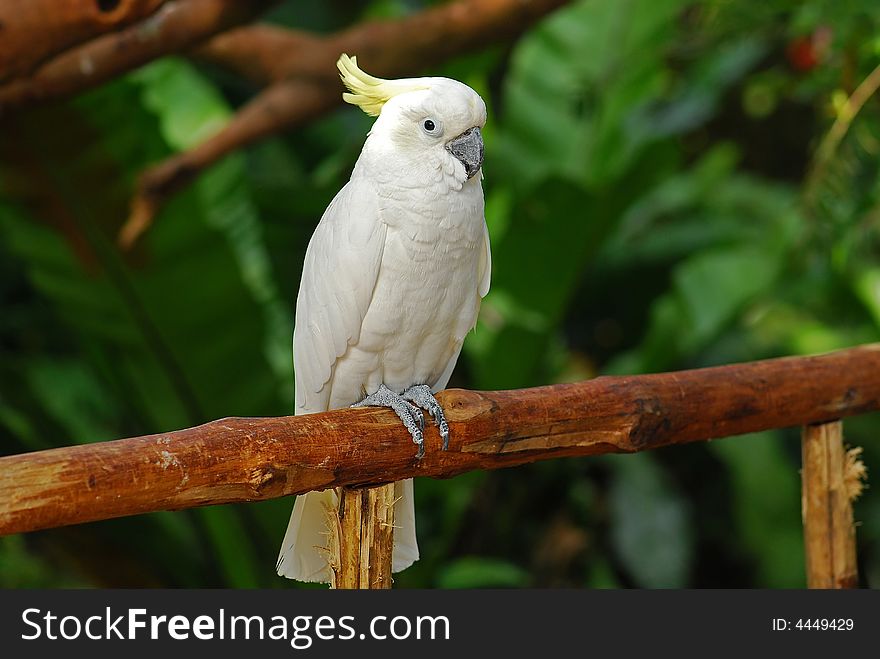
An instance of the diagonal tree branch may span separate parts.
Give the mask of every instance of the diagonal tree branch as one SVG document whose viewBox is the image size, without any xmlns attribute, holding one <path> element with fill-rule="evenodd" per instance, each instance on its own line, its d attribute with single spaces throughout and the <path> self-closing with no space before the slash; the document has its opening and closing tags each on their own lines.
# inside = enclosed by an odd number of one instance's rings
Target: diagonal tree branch
<svg viewBox="0 0 880 659">
<path fill-rule="evenodd" d="M 90 0 L 0 0 L 0 82 L 16 76 L 26 75 L 48 58 L 107 32 L 114 31 L 148 16 L 168 0 L 119 0 L 114 2 Z"/>
<path fill-rule="evenodd" d="M 166 201 L 210 165 L 234 150 L 292 126 L 301 124 L 317 117 L 336 103 L 335 95 L 341 97 L 336 80 L 330 90 L 328 82 L 318 83 L 293 80 L 272 84 L 239 110 L 219 133 L 191 149 L 173 156 L 146 171 L 140 176 L 131 206 L 131 214 L 119 234 L 119 245 L 129 248 L 150 225 Z"/>
<path fill-rule="evenodd" d="M 294 417 L 221 419 L 198 427 L 142 437 L 56 449 L 0 458 L 0 535 L 149 512 L 223 503 L 262 500 L 331 487 L 373 485 L 417 476 L 448 477 L 475 469 L 497 469 L 552 458 L 639 451 L 769 429 L 825 422 L 880 409 L 880 343 L 817 356 L 784 358 L 687 371 L 635 376 L 603 377 L 585 382 L 511 391 L 481 392 L 450 389 L 437 395 L 450 421 L 450 450 L 441 452 L 439 435 L 433 427 L 427 431 L 428 451 L 423 460 L 417 460 L 411 438 L 392 411 L 378 408 L 346 409 Z"/>
<path fill-rule="evenodd" d="M 250 80 L 261 87 L 295 76 L 327 78 L 327 71 L 318 69 L 314 64 L 317 52 L 322 68 L 327 65 L 326 38 L 312 33 L 284 28 L 272 24 L 258 23 L 232 29 L 216 36 L 189 52 L 194 59 L 216 65 Z"/>
<path fill-rule="evenodd" d="M 368 21 L 324 37 L 268 25 L 249 25 L 220 34 L 193 51 L 196 58 L 220 65 L 261 84 L 296 78 L 336 80 L 335 63 L 341 52 L 355 53 L 381 76 L 402 76 L 444 61 L 466 50 L 483 47 L 515 37 L 544 15 L 565 4 L 569 0 L 459 0 L 396 20 Z"/>
<path fill-rule="evenodd" d="M 396 77 L 416 74 L 453 56 L 481 48 L 519 34 L 540 17 L 563 4 L 567 0 L 461 0 L 397 20 L 368 22 L 324 38 L 263 26 L 243 28 L 219 36 L 195 52 L 196 57 L 223 65 L 268 87 L 253 99 L 217 134 L 193 149 L 176 155 L 142 174 L 133 198 L 131 216 L 120 234 L 120 244 L 128 247 L 145 231 L 165 202 L 203 170 L 230 152 L 267 136 L 303 124 L 342 102 L 335 62 L 342 52 L 354 53 L 369 72 L 382 76 Z"/>
<path fill-rule="evenodd" d="M 65 97 L 92 88 L 161 56 L 184 51 L 213 35 L 251 19 L 272 4 L 275 0 L 253 0 L 247 3 L 236 0 L 173 0 L 162 2 L 134 1 L 116 4 L 117 10 L 126 20 L 87 23 L 69 39 L 47 41 L 42 51 L 36 50 L 32 58 L 25 57 L 20 66 L 16 63 L 25 51 L 26 43 L 0 46 L 0 68 L 4 63 L 4 57 L 17 59 L 0 71 L 21 73 L 28 63 L 35 64 L 48 55 L 53 55 L 27 74 L 11 78 L 0 84 L 0 113 L 22 109 L 37 103 Z M 0 26 L 0 45 L 6 32 L 22 33 L 3 22 Z M 128 14 L 121 14 L 122 7 L 131 7 Z M 148 14 L 147 10 L 156 7 L 157 11 Z M 70 7 L 84 3 L 69 2 Z"/>
</svg>

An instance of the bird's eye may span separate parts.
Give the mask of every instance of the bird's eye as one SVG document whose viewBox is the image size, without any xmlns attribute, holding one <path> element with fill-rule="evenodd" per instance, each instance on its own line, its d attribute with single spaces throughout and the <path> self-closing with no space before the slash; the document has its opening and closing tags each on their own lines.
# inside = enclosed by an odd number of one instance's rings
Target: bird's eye
<svg viewBox="0 0 880 659">
<path fill-rule="evenodd" d="M 439 121 L 435 120 L 431 118 L 425 118 L 422 122 L 421 126 L 423 130 L 426 134 L 430 136 L 435 137 L 439 136 L 442 132 L 442 127 Z"/>
</svg>

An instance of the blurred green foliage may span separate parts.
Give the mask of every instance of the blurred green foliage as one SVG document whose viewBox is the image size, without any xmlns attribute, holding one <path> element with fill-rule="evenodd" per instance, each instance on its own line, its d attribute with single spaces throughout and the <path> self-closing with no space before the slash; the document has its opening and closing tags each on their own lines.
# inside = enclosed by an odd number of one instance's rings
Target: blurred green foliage
<svg viewBox="0 0 880 659">
<path fill-rule="evenodd" d="M 819 147 L 851 93 L 880 63 L 880 6 L 874 0 L 740 3 L 671 0 L 577 1 L 540 23 L 509 48 L 492 47 L 431 72 L 461 79 L 482 93 L 490 109 L 484 183 L 494 259 L 493 286 L 452 382 L 457 387 L 510 388 L 620 373 L 659 371 L 822 351 L 880 339 L 880 102 L 873 96 L 853 119 L 839 144 Z M 340 109 L 308 127 L 255 145 L 216 164 L 170 204 L 135 252 L 122 255 L 114 245 L 136 174 L 146 166 L 211 134 L 254 92 L 243 83 L 170 57 L 71 101 L 0 119 L 0 455 L 157 432 L 231 415 L 280 415 L 292 411 L 291 328 L 304 248 L 323 209 L 347 178 L 371 121 L 353 108 Z M 798 482 L 799 448 L 794 429 L 628 456 L 555 461 L 416 484 L 421 561 L 395 579 L 403 587 L 799 587 L 804 585 Z M 0 539 L 0 586 L 192 586 L 289 587 L 272 570 L 291 500 L 141 516 Z M 270 19 L 321 32 L 365 18 L 401 14 L 419 2 L 324 3 L 282 3 Z M 857 507 L 861 577 L 865 585 L 880 586 L 880 493 L 869 488 Z M 877 414 L 846 421 L 847 441 L 864 447 L 868 468 L 880 463 L 880 419 Z"/>
</svg>

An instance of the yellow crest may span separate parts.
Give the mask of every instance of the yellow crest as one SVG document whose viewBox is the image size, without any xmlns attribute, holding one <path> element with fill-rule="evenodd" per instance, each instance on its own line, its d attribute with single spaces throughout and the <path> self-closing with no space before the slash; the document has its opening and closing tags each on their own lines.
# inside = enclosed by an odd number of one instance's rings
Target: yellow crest
<svg viewBox="0 0 880 659">
<path fill-rule="evenodd" d="M 429 88 L 424 84 L 420 84 L 413 79 L 395 80 L 386 80 L 369 75 L 360 69 L 357 64 L 357 58 L 342 54 L 336 63 L 342 80 L 351 93 L 343 93 L 344 102 L 359 106 L 369 116 L 378 116 L 385 103 L 391 98 L 397 94 Z"/>
</svg>

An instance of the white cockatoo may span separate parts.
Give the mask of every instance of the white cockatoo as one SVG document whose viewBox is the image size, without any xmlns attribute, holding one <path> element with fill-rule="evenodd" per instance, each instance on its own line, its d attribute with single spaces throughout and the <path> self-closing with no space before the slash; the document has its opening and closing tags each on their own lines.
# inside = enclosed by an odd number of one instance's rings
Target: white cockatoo
<svg viewBox="0 0 880 659">
<path fill-rule="evenodd" d="M 449 431 L 443 411 L 432 394 L 446 387 L 467 334 L 475 325 L 482 297 L 489 289 L 491 262 L 481 183 L 483 152 L 481 130 L 486 120 L 486 105 L 475 91 L 456 80 L 438 77 L 384 80 L 363 73 L 355 59 L 343 54 L 336 64 L 347 89 L 342 98 L 376 118 L 348 182 L 334 198 L 318 224 L 307 249 L 296 306 L 294 341 L 296 415 L 352 406 L 387 406 L 394 410 L 411 434 L 419 457 L 424 454 L 424 409 L 434 418 L 446 449 Z M 281 548 L 277 568 L 279 575 L 303 581 L 329 582 L 326 513 L 339 505 L 336 489 L 298 496 Z M 418 559 L 412 479 L 395 484 L 393 572 L 400 572 Z"/>
</svg>

